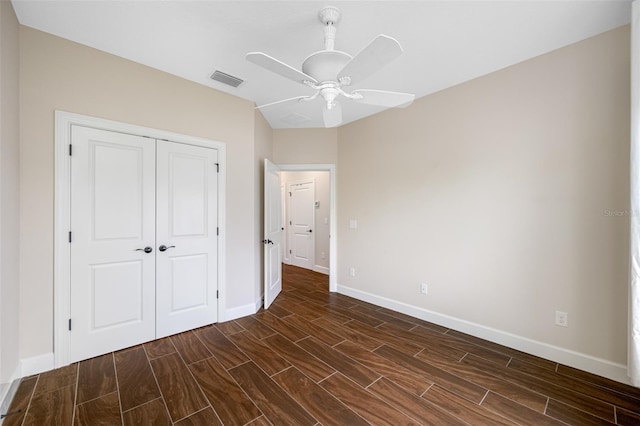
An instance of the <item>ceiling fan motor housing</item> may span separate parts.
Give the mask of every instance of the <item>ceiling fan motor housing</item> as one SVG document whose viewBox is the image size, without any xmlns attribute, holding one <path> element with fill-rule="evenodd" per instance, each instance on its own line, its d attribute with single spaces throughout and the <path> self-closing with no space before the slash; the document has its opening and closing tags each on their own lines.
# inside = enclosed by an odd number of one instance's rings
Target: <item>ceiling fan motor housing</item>
<svg viewBox="0 0 640 426">
<path fill-rule="evenodd" d="M 337 75 L 352 58 L 352 56 L 344 52 L 333 50 L 323 50 L 312 54 L 305 59 L 302 65 L 302 72 L 312 77 L 321 84 L 326 82 L 338 80 Z"/>
</svg>

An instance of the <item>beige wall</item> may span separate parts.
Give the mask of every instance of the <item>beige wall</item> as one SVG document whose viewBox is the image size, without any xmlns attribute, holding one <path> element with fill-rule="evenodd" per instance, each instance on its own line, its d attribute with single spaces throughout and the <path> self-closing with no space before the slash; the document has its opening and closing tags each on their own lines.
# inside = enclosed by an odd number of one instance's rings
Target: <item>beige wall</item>
<svg viewBox="0 0 640 426">
<path fill-rule="evenodd" d="M 315 184 L 315 200 L 319 202 L 319 207 L 314 209 L 314 214 L 315 218 L 313 230 L 315 241 L 315 257 L 314 264 L 316 272 L 329 273 L 329 260 L 330 210 L 330 172 L 326 171 L 284 171 L 280 173 L 282 183 L 286 189 L 288 184 L 308 180 L 313 180 Z M 291 248 L 289 243 L 291 236 L 289 233 L 288 222 L 289 203 L 290 198 L 286 196 L 285 201 L 287 214 L 285 222 L 287 241 L 285 244 L 285 250 L 284 259 L 290 263 L 287 252 Z"/>
<path fill-rule="evenodd" d="M 391 110 L 338 129 L 338 230 L 339 284 L 493 329 L 626 365 L 628 220 L 623 214 L 628 206 L 629 95 L 629 27 L 623 27 L 421 99 L 406 110 Z M 569 312 L 569 328 L 554 326 L 555 310 Z M 419 282 L 429 283 L 429 296 L 419 295 Z M 358 219 L 358 230 L 348 229 L 348 219 Z M 357 267 L 357 277 L 347 275 L 350 266 Z"/>
<path fill-rule="evenodd" d="M 226 235 L 226 309 L 253 304 L 256 275 L 255 243 L 256 168 L 254 150 L 254 112 L 252 103 L 135 63 L 25 27 L 20 28 L 20 134 L 21 278 L 21 327 L 20 356 L 26 358 L 52 352 L 53 306 L 53 242 L 54 110 L 62 110 L 221 141 L 227 143 Z"/>
<path fill-rule="evenodd" d="M 330 129 L 273 129 L 273 161 L 277 164 L 337 164 L 338 150 L 337 144 L 338 136 L 338 128 Z"/>
<path fill-rule="evenodd" d="M 18 264 L 19 232 L 19 174 L 18 170 L 19 154 L 19 125 L 18 110 L 19 106 L 18 89 L 19 78 L 18 43 L 18 23 L 10 1 L 0 1 L 0 403 L 3 388 L 17 370 L 19 358 L 19 271 Z"/>
<path fill-rule="evenodd" d="M 270 126 L 259 110 L 255 110 L 255 143 L 256 191 L 255 198 L 256 208 L 256 212 L 254 216 L 255 223 L 256 241 L 262 241 L 264 238 L 264 159 L 272 160 L 273 144 L 273 134 Z M 262 284 L 264 277 L 264 254 L 263 245 L 259 243 L 255 245 L 256 255 L 256 259 L 259 263 L 256 264 L 256 284 L 255 293 L 257 302 L 257 298 L 262 296 L 263 292 L 263 288 Z"/>
</svg>

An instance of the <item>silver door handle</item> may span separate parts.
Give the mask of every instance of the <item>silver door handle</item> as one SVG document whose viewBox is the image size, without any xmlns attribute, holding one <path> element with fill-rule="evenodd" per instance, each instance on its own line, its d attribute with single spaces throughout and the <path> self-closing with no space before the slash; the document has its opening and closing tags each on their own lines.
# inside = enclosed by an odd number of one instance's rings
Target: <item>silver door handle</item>
<svg viewBox="0 0 640 426">
<path fill-rule="evenodd" d="M 175 248 L 175 246 L 173 245 L 170 246 L 162 245 L 160 246 L 159 246 L 158 250 L 162 252 L 163 252 L 171 248 Z"/>
<path fill-rule="evenodd" d="M 151 253 L 153 251 L 152 247 L 148 246 L 144 248 L 140 248 L 133 250 L 136 251 L 144 251 L 146 253 Z"/>
</svg>

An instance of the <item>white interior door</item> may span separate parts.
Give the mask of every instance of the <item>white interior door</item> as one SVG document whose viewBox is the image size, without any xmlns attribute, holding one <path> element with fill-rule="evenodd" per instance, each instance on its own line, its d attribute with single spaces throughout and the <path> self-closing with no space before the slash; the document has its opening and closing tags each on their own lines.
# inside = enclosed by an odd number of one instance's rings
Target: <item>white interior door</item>
<svg viewBox="0 0 640 426">
<path fill-rule="evenodd" d="M 156 338 L 162 337 L 213 323 L 217 321 L 217 279 L 218 275 L 217 254 L 217 206 L 218 198 L 217 150 L 165 141 L 157 141 L 157 202 L 156 249 L 157 265 L 156 292 L 157 296 L 156 315 Z"/>
<path fill-rule="evenodd" d="M 264 172 L 265 170 L 264 183 L 264 265 L 265 269 L 264 274 L 264 308 L 267 309 L 281 291 L 282 283 L 281 243 L 282 243 L 281 189 L 279 169 L 276 165 L 265 159 Z"/>
<path fill-rule="evenodd" d="M 300 267 L 308 269 L 313 269 L 315 261 L 315 239 L 313 234 L 315 210 L 315 186 L 313 181 L 304 181 L 306 182 L 293 183 L 289 184 L 289 189 L 290 201 L 289 205 L 290 235 L 290 253 L 291 264 Z"/>
<path fill-rule="evenodd" d="M 71 284 L 70 363 L 154 339 L 155 332 L 155 145 L 143 137 L 74 126 L 72 130 L 73 153 L 71 160 L 71 213 L 70 278 Z"/>
</svg>

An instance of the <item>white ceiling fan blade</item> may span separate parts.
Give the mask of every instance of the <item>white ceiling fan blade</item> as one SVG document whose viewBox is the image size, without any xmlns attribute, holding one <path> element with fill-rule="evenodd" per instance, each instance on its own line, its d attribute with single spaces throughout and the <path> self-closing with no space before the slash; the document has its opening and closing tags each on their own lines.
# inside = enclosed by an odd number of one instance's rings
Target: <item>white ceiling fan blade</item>
<svg viewBox="0 0 640 426">
<path fill-rule="evenodd" d="M 327 128 L 339 126 L 342 122 L 342 114 L 341 107 L 339 103 L 335 103 L 331 109 L 328 109 L 326 105 L 323 110 L 323 116 L 325 127 Z"/>
<path fill-rule="evenodd" d="M 255 107 L 255 109 L 263 109 L 265 108 L 283 104 L 288 103 L 292 103 L 295 101 L 311 100 L 311 99 L 315 98 L 315 94 L 314 96 L 300 96 L 277 101 L 261 105 Z"/>
<path fill-rule="evenodd" d="M 362 98 L 355 98 L 356 102 L 373 105 L 387 107 L 396 107 L 403 108 L 409 106 L 415 98 L 414 94 L 378 90 L 362 89 L 360 90 L 354 90 L 351 95 L 360 95 Z"/>
<path fill-rule="evenodd" d="M 251 52 L 246 55 L 246 59 L 251 62 L 286 78 L 297 82 L 303 84 L 307 81 L 316 84 L 317 82 L 314 78 L 309 76 L 294 68 L 272 57 L 261 52 Z"/>
<path fill-rule="evenodd" d="M 360 82 L 381 69 L 400 55 L 403 51 L 399 43 L 391 37 L 380 34 L 373 41 L 348 62 L 338 74 L 338 80 L 346 77 L 350 78 L 352 84 Z"/>
</svg>

